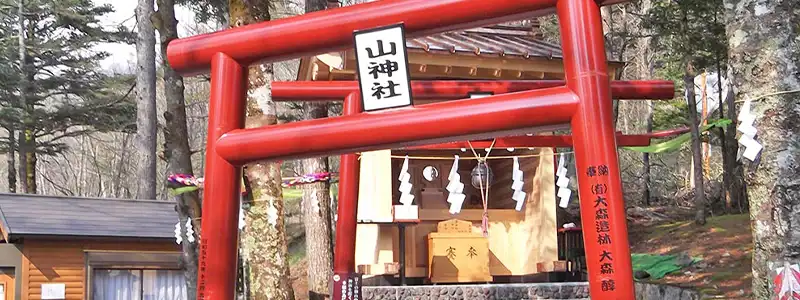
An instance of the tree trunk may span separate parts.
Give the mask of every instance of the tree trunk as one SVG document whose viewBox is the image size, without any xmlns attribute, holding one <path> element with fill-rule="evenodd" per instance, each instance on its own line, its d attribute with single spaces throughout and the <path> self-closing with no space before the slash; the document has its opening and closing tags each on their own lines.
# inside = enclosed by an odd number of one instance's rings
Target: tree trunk
<svg viewBox="0 0 800 300">
<path fill-rule="evenodd" d="M 136 10 L 137 28 L 136 50 L 137 58 L 136 93 L 137 109 L 137 127 L 136 152 L 138 160 L 136 165 L 137 191 L 136 198 L 141 199 L 156 199 L 156 193 L 156 120 L 156 89 L 155 48 L 155 33 L 151 18 L 154 13 L 154 0 L 139 0 Z"/>
<path fill-rule="evenodd" d="M 651 79 L 654 71 L 652 60 L 652 54 L 650 50 L 651 39 L 647 37 L 639 39 L 637 46 L 639 73 L 639 78 Z M 642 154 L 642 203 L 646 206 L 650 206 L 651 192 L 651 173 L 650 154 L 646 152 Z M 645 132 L 650 134 L 653 130 L 654 102 L 649 100 L 645 102 L 646 108 L 645 118 L 646 122 Z M 641 0 L 639 8 L 639 13 L 643 15 L 648 14 L 652 6 L 651 0 Z M 645 32 L 639 32 L 643 34 Z"/>
<path fill-rule="evenodd" d="M 332 264 L 333 260 L 332 249 L 332 232 L 330 188 L 330 183 L 326 181 L 303 185 L 303 191 L 302 210 L 304 218 L 308 282 L 309 300 L 323 300 L 330 292 L 329 284 L 332 274 Z M 303 172 L 307 174 L 329 172 L 328 157 L 320 157 L 303 160 Z M 328 117 L 328 105 L 321 103 L 304 102 L 305 119 L 314 119 Z M 327 0 L 305 0 L 306 13 L 327 9 Z"/>
<path fill-rule="evenodd" d="M 254 300 L 271 299 L 281 300 L 294 299 L 288 264 L 288 253 L 284 219 L 280 163 L 274 162 L 259 162 L 250 164 L 245 167 L 245 175 L 250 189 L 248 203 L 244 204 L 245 227 L 242 236 L 242 247 L 243 259 L 247 265 L 249 298 Z M 272 64 L 264 64 L 251 67 L 249 73 L 247 108 L 248 119 L 246 127 L 259 127 L 277 124 L 276 107 L 271 98 L 271 84 L 274 75 Z M 270 11 L 275 5 L 269 0 L 229 0 L 230 23 L 233 28 L 270 19 Z"/>
<path fill-rule="evenodd" d="M 332 246 L 331 237 L 330 184 L 326 182 L 317 182 L 304 185 L 302 208 L 304 218 L 308 274 L 309 300 L 324 299 L 329 293 L 329 282 L 332 275 Z M 303 168 L 306 173 L 328 172 L 327 159 L 323 158 L 303 160 Z"/>
<path fill-rule="evenodd" d="M 693 174 L 695 181 L 694 187 L 695 195 L 695 207 L 696 211 L 695 218 L 695 224 L 704 225 L 706 221 L 705 216 L 706 203 L 704 189 L 704 183 L 702 161 L 702 150 L 696 109 L 697 105 L 694 92 L 694 72 L 690 62 L 686 60 L 686 67 L 684 75 L 684 87 L 687 92 L 690 126 L 692 139 L 691 139 Z"/>
<path fill-rule="evenodd" d="M 187 125 L 183 77 L 173 70 L 166 59 L 162 59 L 161 65 L 163 72 L 164 91 L 167 108 L 164 114 L 165 124 L 163 132 L 164 136 L 164 155 L 168 164 L 167 170 L 168 174 L 186 174 L 193 175 L 189 137 Z M 167 57 L 167 45 L 173 40 L 178 38 L 177 29 L 178 22 L 175 16 L 175 0 L 157 0 L 158 10 L 151 20 L 155 28 L 159 33 L 161 58 Z M 175 197 L 179 217 L 184 225 L 187 219 L 191 219 L 195 232 L 199 233 L 201 226 L 201 202 L 198 192 L 188 192 Z M 196 299 L 197 269 L 198 259 L 197 255 L 199 243 L 182 243 L 183 252 L 181 264 L 182 263 L 187 285 L 187 299 Z"/>
<path fill-rule="evenodd" d="M 726 199 L 729 199 L 738 209 L 741 213 L 748 206 L 746 202 L 747 195 L 744 186 L 744 178 L 743 165 L 737 160 L 738 142 L 736 138 L 736 122 L 738 115 L 735 102 L 736 98 L 732 81 L 734 74 L 730 67 L 728 69 L 728 82 L 729 86 L 727 98 L 727 119 L 734 121 L 725 128 L 725 136 L 726 144 L 731 146 L 726 148 L 726 156 L 729 163 L 725 168 L 725 173 L 729 173 L 729 187 L 726 191 Z"/>
<path fill-rule="evenodd" d="M 650 188 L 651 176 L 651 172 L 650 157 L 649 153 L 645 152 L 642 157 L 643 166 L 642 169 L 642 183 L 643 189 L 642 198 L 644 206 L 650 206 L 650 202 L 651 192 Z M 646 124 L 646 132 L 651 133 L 653 129 L 653 118 L 654 110 L 652 101 L 647 101 Z"/>
<path fill-rule="evenodd" d="M 25 176 L 24 180 L 26 184 L 26 188 L 25 193 L 36 194 L 38 190 L 36 178 L 36 167 L 37 163 L 36 146 L 36 141 L 33 135 L 33 131 L 28 127 L 25 131 L 25 143 L 28 150 L 26 151 L 25 156 L 24 166 L 25 170 Z M 28 111 L 33 111 L 32 106 L 28 106 L 32 108 Z"/>
<path fill-rule="evenodd" d="M 729 214 L 733 213 L 733 204 L 734 202 L 731 195 L 732 183 L 731 178 L 733 175 L 733 169 L 731 168 L 735 162 L 729 159 L 729 152 L 737 150 L 733 145 L 736 145 L 736 140 L 730 143 L 728 139 L 728 131 L 733 131 L 721 127 L 718 129 L 720 132 L 720 138 L 723 169 L 722 178 L 723 176 L 723 194 L 722 196 L 725 203 L 725 212 Z M 719 61 L 718 64 L 718 81 L 720 89 L 719 90 L 719 119 L 725 119 L 724 104 L 724 99 L 722 93 L 721 69 L 719 67 Z M 731 98 L 727 100 L 732 103 L 735 100 Z"/>
<path fill-rule="evenodd" d="M 33 29 L 30 21 L 26 23 L 24 0 L 18 0 L 18 17 L 19 23 L 18 36 L 18 40 L 21 76 L 19 104 L 21 109 L 25 114 L 22 118 L 22 125 L 20 129 L 18 141 L 19 145 L 19 177 L 21 180 L 21 189 L 23 193 L 36 193 L 35 166 L 36 162 L 35 151 L 35 142 L 31 128 L 31 119 L 30 115 L 34 110 L 33 105 L 27 102 L 27 97 L 34 79 L 32 72 L 32 62 L 31 57 L 27 56 L 27 38 L 33 38 Z"/>
<path fill-rule="evenodd" d="M 757 117 L 754 125 L 758 130 L 756 140 L 764 146 L 762 152 L 754 163 L 759 166 L 748 179 L 748 192 L 754 241 L 753 260 L 753 285 L 754 299 L 775 299 L 771 271 L 782 266 L 785 260 L 796 264 L 800 259 L 800 184 L 800 174 L 800 95 L 796 94 L 770 96 L 753 103 L 751 112 Z M 770 93 L 800 89 L 800 76 L 797 72 L 800 67 L 800 32 L 796 29 L 800 21 L 800 4 L 794 0 L 759 1 L 753 0 L 726 0 L 727 34 L 729 45 L 730 75 L 739 99 L 752 99 Z"/>
<path fill-rule="evenodd" d="M 722 197 L 725 203 L 725 212 L 729 214 L 733 213 L 733 206 L 734 200 L 732 196 L 733 185 L 732 180 L 734 169 L 735 160 L 730 160 L 731 152 L 735 153 L 737 147 L 732 145 L 738 145 L 735 139 L 735 134 L 732 123 L 725 128 L 719 127 L 722 161 L 723 173 L 722 171 L 723 187 Z M 726 116 L 724 103 L 728 95 L 723 95 L 722 74 L 722 61 L 721 54 L 718 50 L 715 54 L 717 73 L 719 109 L 719 118 L 723 120 Z M 719 6 L 714 12 L 714 22 L 719 23 L 719 14 L 724 8 L 722 1 L 718 1 Z M 730 107 L 735 107 L 733 96 L 726 100 L 729 104 L 729 111 L 736 111 Z M 729 139 L 729 132 L 731 138 Z M 724 14 L 722 19 L 724 20 Z"/>
<path fill-rule="evenodd" d="M 16 152 L 15 149 L 17 148 L 16 143 L 15 132 L 12 128 L 8 130 L 9 134 L 8 136 L 9 142 L 8 142 L 7 165 L 7 177 L 8 183 L 9 193 L 16 193 L 17 178 L 16 175 L 16 161 L 15 156 Z"/>
<path fill-rule="evenodd" d="M 184 272 L 184 278 L 186 285 L 186 299 L 196 299 L 197 287 L 198 265 L 198 252 L 200 227 L 193 226 L 195 242 L 191 243 L 185 240 L 181 244 L 182 253 L 181 254 L 180 264 L 181 268 Z M 181 203 L 185 202 L 187 197 L 180 195 L 175 197 L 175 201 L 179 204 L 175 206 L 179 217 L 180 225 L 185 233 L 186 231 L 186 224 L 188 219 L 192 218 L 190 207 Z"/>
</svg>

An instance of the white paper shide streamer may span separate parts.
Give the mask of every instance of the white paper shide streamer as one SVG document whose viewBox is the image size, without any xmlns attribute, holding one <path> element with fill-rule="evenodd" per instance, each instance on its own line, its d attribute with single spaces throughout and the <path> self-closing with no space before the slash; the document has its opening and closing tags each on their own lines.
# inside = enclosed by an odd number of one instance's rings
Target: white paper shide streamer
<svg viewBox="0 0 800 300">
<path fill-rule="evenodd" d="M 239 210 L 238 223 L 238 227 L 240 230 L 244 228 L 245 226 L 244 210 L 243 209 L 241 205 L 240 206 Z"/>
<path fill-rule="evenodd" d="M 176 240 L 176 244 L 181 244 L 183 240 L 182 230 L 180 221 L 175 224 L 175 229 L 174 231 Z"/>
<path fill-rule="evenodd" d="M 559 160 L 557 172 L 557 180 L 556 184 L 558 187 L 557 195 L 560 199 L 559 203 L 559 207 L 563 208 L 567 207 L 571 198 L 571 191 L 568 187 L 570 179 L 567 176 L 567 170 L 565 167 L 565 158 L 563 154 L 561 154 Z"/>
<path fill-rule="evenodd" d="M 458 174 L 459 156 L 455 155 L 453 164 L 450 171 L 448 178 L 449 182 L 446 188 L 448 190 L 449 194 L 447 198 L 447 202 L 450 203 L 450 207 L 449 211 L 451 214 L 455 214 L 459 213 L 462 207 L 466 197 L 466 195 L 462 193 L 465 186 L 460 180 L 460 175 Z"/>
<path fill-rule="evenodd" d="M 185 225 L 186 229 L 186 233 L 187 241 L 190 243 L 194 243 L 195 241 L 193 226 L 191 220 L 192 219 L 187 218 Z"/>
<path fill-rule="evenodd" d="M 182 225 L 180 221 L 175 224 L 175 229 L 174 231 L 176 240 L 176 244 L 181 244 L 184 240 L 189 243 L 194 243 L 195 241 L 193 226 L 191 220 L 192 219 L 187 219 L 184 226 L 186 228 L 184 236 L 184 231 L 181 225 Z"/>
<path fill-rule="evenodd" d="M 411 192 L 413 186 L 410 181 L 411 175 L 408 171 L 409 159 L 406 155 L 402 167 L 400 171 L 399 179 L 400 183 L 399 190 L 401 194 L 399 202 L 406 206 L 410 206 L 413 202 L 414 196 Z"/>
<path fill-rule="evenodd" d="M 526 193 L 522 189 L 524 185 L 523 177 L 523 173 L 521 169 L 520 170 L 519 158 L 515 156 L 513 159 L 512 177 L 513 181 L 511 187 L 514 192 L 511 198 L 516 201 L 516 205 L 515 209 L 520 212 L 521 210 L 526 198 Z"/>
<path fill-rule="evenodd" d="M 394 215 L 395 219 L 409 220 L 410 219 L 418 219 L 418 208 L 416 205 L 412 205 L 415 197 L 411 192 L 413 187 L 411 181 L 411 175 L 408 171 L 409 161 L 409 157 L 406 155 L 399 176 L 400 185 L 398 190 L 402 193 L 401 194 L 399 201 L 402 205 L 394 205 Z"/>
<path fill-rule="evenodd" d="M 744 102 L 738 117 L 740 124 L 736 129 L 742 133 L 742 135 L 738 141 L 745 149 L 742 156 L 752 161 L 754 161 L 763 148 L 763 146 L 754 139 L 757 133 L 757 129 L 753 125 L 756 119 L 755 115 L 751 114 L 751 102 L 749 99 Z"/>
</svg>

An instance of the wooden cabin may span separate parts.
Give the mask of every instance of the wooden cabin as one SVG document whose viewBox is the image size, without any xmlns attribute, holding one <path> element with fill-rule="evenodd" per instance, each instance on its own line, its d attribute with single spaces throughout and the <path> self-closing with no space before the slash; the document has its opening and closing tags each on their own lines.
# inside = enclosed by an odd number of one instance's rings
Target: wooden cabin
<svg viewBox="0 0 800 300">
<path fill-rule="evenodd" d="M 3 242 L 0 246 L 0 300 L 22 300 L 55 299 L 77 300 L 86 299 L 100 300 L 111 299 L 155 299 L 186 300 L 186 289 L 184 276 L 180 268 L 180 246 L 176 244 L 173 230 L 178 218 L 173 202 L 60 197 L 13 194 L 1 194 L 0 199 L 0 230 Z"/>
<path fill-rule="evenodd" d="M 553 149 L 548 148 L 530 148 L 511 151 L 494 148 L 493 155 L 518 155 L 524 178 L 525 203 L 520 211 L 516 211 L 511 189 L 512 159 L 488 160 L 496 178 L 490 189 L 488 204 L 488 238 L 481 234 L 483 207 L 479 191 L 469 183 L 471 170 L 478 164 L 476 160 L 461 160 L 458 169 L 465 187 L 466 201 L 458 214 L 449 213 L 447 198 L 448 175 L 453 159 L 410 159 L 408 167 L 413 187 L 414 203 L 418 208 L 418 223 L 399 225 L 392 212 L 400 197 L 398 179 L 404 156 L 453 158 L 455 154 L 467 159 L 474 155 L 467 149 L 410 151 L 395 149 L 360 153 L 360 183 L 356 248 L 356 267 L 366 278 L 380 276 L 385 278 L 402 275 L 425 282 L 481 282 L 505 280 L 552 271 L 559 261 L 557 234 L 556 205 Z M 407 39 L 409 68 L 412 80 L 525 80 L 564 79 L 560 46 L 544 41 L 538 33 L 538 23 L 526 27 L 492 26 Z M 298 81 L 357 81 L 355 56 L 352 50 L 301 59 Z M 466 245 L 473 242 L 487 247 L 489 254 L 477 266 L 467 265 L 458 266 L 458 259 L 443 259 L 438 245 Z M 469 225 L 467 231 L 441 232 L 443 228 L 458 227 L 464 222 Z M 623 64 L 611 62 L 608 68 L 613 75 Z M 404 250 L 400 249 L 400 231 L 404 231 Z M 429 174 L 433 169 L 438 177 L 426 179 L 423 173 Z M 404 269 L 399 271 L 402 252 L 405 258 Z M 429 100 L 415 99 L 414 105 L 425 104 Z M 479 154 L 485 155 L 484 149 L 476 149 Z M 467 251 L 454 246 L 457 251 Z"/>
</svg>

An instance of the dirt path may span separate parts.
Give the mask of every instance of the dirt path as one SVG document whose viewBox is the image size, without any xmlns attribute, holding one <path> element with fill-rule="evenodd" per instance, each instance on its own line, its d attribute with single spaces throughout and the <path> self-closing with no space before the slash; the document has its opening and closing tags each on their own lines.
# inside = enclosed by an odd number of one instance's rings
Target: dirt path
<svg viewBox="0 0 800 300">
<path fill-rule="evenodd" d="M 743 215 L 728 215 L 709 218 L 706 226 L 698 226 L 690 221 L 669 222 L 665 221 L 645 226 L 630 224 L 630 237 L 633 253 L 668 254 L 686 253 L 693 257 L 701 257 L 702 261 L 686 269 L 679 271 L 682 273 L 668 275 L 657 282 L 694 288 L 705 296 L 722 299 L 751 299 L 751 263 L 753 247 L 749 216 Z"/>
</svg>

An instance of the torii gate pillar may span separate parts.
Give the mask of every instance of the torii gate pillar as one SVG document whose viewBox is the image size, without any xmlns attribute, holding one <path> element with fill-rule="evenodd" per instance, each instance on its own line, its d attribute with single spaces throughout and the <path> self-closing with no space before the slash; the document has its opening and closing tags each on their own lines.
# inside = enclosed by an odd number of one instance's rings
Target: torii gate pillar
<svg viewBox="0 0 800 300">
<path fill-rule="evenodd" d="M 418 0 L 383 0 L 241 27 L 225 31 L 176 40 L 170 43 L 167 54 L 171 67 L 184 74 L 211 71 L 211 85 L 202 231 L 199 256 L 198 299 L 225 300 L 234 298 L 237 248 L 237 219 L 242 165 L 250 162 L 348 153 L 414 145 L 425 140 L 453 141 L 473 135 L 571 123 L 578 175 L 590 291 L 592 299 L 635 299 L 625 213 L 613 125 L 610 82 L 607 70 L 599 3 L 611 4 L 622 0 L 452 0 L 444 1 Z M 258 62 L 275 61 L 343 49 L 352 46 L 352 31 L 403 22 L 410 37 L 531 17 L 547 12 L 555 6 L 560 21 L 566 86 L 495 95 L 479 99 L 456 100 L 376 113 L 361 113 L 250 129 L 243 129 L 248 66 Z M 340 216 L 337 241 L 348 240 L 335 254 L 341 265 L 350 265 L 354 255 L 349 244 L 354 241 L 355 207 Z M 336 271 L 345 271 L 355 266 L 347 266 Z"/>
<path fill-rule="evenodd" d="M 568 87 L 581 99 L 575 114 L 571 120 L 579 188 L 581 216 L 591 298 L 604 299 L 634 299 L 634 292 L 626 214 L 619 168 L 611 102 L 610 79 L 608 75 L 600 9 L 596 2 L 587 0 L 559 0 L 557 6 L 564 59 L 565 77 Z"/>
</svg>

